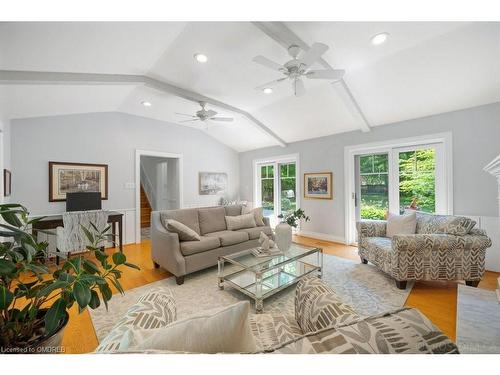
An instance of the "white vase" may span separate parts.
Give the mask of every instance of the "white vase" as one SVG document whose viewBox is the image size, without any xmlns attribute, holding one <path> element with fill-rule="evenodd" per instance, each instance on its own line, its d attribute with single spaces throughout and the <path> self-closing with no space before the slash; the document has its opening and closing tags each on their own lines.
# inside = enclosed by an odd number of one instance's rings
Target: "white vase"
<svg viewBox="0 0 500 375">
<path fill-rule="evenodd" d="M 275 229 L 276 245 L 281 251 L 287 251 L 290 247 L 292 243 L 292 227 L 286 223 L 281 223 L 277 225 Z"/>
</svg>

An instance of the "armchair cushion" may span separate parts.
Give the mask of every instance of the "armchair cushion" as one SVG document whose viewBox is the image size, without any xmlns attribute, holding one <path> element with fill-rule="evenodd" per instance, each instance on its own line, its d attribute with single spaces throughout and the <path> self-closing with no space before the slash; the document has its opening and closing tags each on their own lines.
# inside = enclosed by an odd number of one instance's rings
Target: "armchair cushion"
<svg viewBox="0 0 500 375">
<path fill-rule="evenodd" d="M 324 328 L 333 327 L 352 320 L 358 318 L 358 314 L 336 294 L 330 286 L 321 280 L 315 277 L 308 277 L 299 281 L 296 288 L 295 295 L 295 317 L 297 322 L 304 334 L 316 331 Z"/>
<path fill-rule="evenodd" d="M 468 234 L 477 223 L 471 219 L 466 217 L 446 215 L 437 215 L 421 212 L 417 212 L 417 219 L 416 234 L 447 234 L 461 236 Z"/>
<path fill-rule="evenodd" d="M 386 232 L 386 236 L 390 238 L 396 234 L 414 234 L 416 229 L 416 216 L 415 212 L 411 212 L 403 215 L 395 215 L 391 213 L 388 214 Z"/>
</svg>

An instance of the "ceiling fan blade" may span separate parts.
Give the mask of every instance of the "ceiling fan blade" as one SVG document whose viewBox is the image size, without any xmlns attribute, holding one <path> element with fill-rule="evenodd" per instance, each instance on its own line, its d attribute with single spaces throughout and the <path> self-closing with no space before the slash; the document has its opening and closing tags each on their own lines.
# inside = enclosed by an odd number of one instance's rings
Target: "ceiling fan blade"
<svg viewBox="0 0 500 375">
<path fill-rule="evenodd" d="M 283 66 L 263 56 L 260 55 L 253 58 L 253 61 L 268 68 L 275 70 L 281 71 L 285 68 Z"/>
<path fill-rule="evenodd" d="M 303 81 L 299 79 L 296 79 L 293 83 L 294 95 L 298 97 L 303 95 L 305 92 L 305 87 Z"/>
<path fill-rule="evenodd" d="M 235 120 L 233 118 L 225 117 L 211 117 L 210 119 L 211 121 L 226 122 L 231 122 Z"/>
<path fill-rule="evenodd" d="M 320 43 L 314 43 L 310 48 L 309 50 L 305 52 L 303 56 L 299 59 L 303 65 L 304 64 L 306 68 L 307 67 L 311 65 L 319 59 L 329 48 L 326 44 Z"/>
<path fill-rule="evenodd" d="M 306 73 L 306 76 L 310 79 L 328 79 L 336 81 L 342 79 L 345 73 L 345 70 L 338 69 L 333 69 L 331 70 L 312 70 Z"/>
<path fill-rule="evenodd" d="M 193 122 L 200 121 L 200 119 L 196 118 L 197 119 L 193 119 L 187 120 L 179 121 L 180 123 Z"/>
<path fill-rule="evenodd" d="M 214 116 L 217 115 L 217 112 L 213 110 L 207 110 L 206 113 L 206 117 L 208 117 L 209 118 Z"/>
<path fill-rule="evenodd" d="M 189 114 L 179 113 L 175 112 L 175 114 L 179 115 L 186 116 L 194 118 L 198 118 L 196 116 Z"/>
<path fill-rule="evenodd" d="M 275 80 L 272 81 L 256 87 L 255 89 L 257 90 L 261 90 L 265 88 L 270 88 L 276 85 L 277 84 L 282 82 L 288 78 L 289 77 L 285 77 Z"/>
</svg>

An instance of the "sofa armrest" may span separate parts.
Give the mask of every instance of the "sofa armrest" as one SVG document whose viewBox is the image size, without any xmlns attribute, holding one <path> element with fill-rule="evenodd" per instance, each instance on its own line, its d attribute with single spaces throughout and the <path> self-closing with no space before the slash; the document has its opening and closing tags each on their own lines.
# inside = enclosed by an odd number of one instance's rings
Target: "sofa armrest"
<svg viewBox="0 0 500 375">
<path fill-rule="evenodd" d="M 383 220 L 361 220 L 356 222 L 356 226 L 358 234 L 358 244 L 361 243 L 361 238 L 372 237 L 386 237 L 386 231 L 387 221 Z"/>
<path fill-rule="evenodd" d="M 264 225 L 270 227 L 270 221 L 269 217 L 263 217 L 263 219 Z"/>
<path fill-rule="evenodd" d="M 185 260 L 180 250 L 180 244 L 178 234 L 167 231 L 161 222 L 159 212 L 152 212 L 151 217 L 151 252 L 152 260 L 159 265 L 176 276 L 182 276 L 186 274 Z"/>
<path fill-rule="evenodd" d="M 490 238 L 484 235 L 480 235 L 470 234 L 462 236 L 458 236 L 446 234 L 407 234 L 405 235 L 394 235 L 392 238 L 392 247 L 395 252 L 414 252 L 426 249 L 437 251 L 447 251 L 451 250 L 455 251 L 459 250 L 466 251 L 480 251 L 485 252 L 486 249 L 490 247 L 492 243 Z"/>
</svg>

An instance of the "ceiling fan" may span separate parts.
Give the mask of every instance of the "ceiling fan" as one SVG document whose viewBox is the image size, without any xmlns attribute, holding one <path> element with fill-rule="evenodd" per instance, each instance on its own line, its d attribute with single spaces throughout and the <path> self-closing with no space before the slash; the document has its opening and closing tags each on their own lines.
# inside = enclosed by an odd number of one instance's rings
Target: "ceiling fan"
<svg viewBox="0 0 500 375">
<path fill-rule="evenodd" d="M 253 58 L 253 61 L 266 67 L 280 72 L 286 76 L 257 87 L 255 88 L 261 90 L 265 88 L 271 88 L 275 85 L 289 79 L 292 83 L 292 88 L 295 96 L 302 96 L 305 92 L 305 88 L 302 79 L 304 77 L 311 79 L 325 79 L 333 81 L 338 81 L 344 76 L 345 70 L 338 69 L 310 70 L 311 65 L 320 59 L 321 57 L 330 47 L 322 43 L 314 43 L 309 50 L 301 52 L 301 48 L 296 45 L 291 45 L 288 49 L 288 53 L 293 59 L 281 65 L 263 56 L 257 56 Z"/>
<path fill-rule="evenodd" d="M 200 101 L 201 110 L 198 111 L 193 115 L 181 113 L 176 113 L 176 114 L 184 116 L 190 117 L 190 119 L 179 121 L 181 123 L 201 121 L 208 125 L 209 122 L 232 122 L 234 119 L 230 117 L 216 117 L 217 112 L 213 110 L 207 110 L 205 107 L 207 103 Z"/>
</svg>

